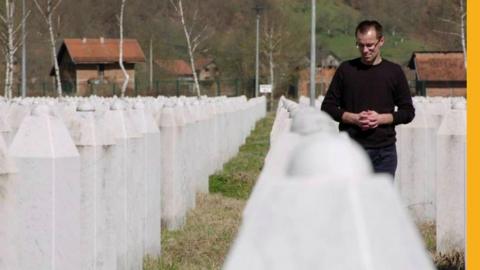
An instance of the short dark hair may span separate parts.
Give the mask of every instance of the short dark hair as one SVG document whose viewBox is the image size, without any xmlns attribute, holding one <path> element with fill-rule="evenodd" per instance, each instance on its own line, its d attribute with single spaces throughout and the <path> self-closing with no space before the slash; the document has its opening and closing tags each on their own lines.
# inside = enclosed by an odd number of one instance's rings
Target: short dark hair
<svg viewBox="0 0 480 270">
<path fill-rule="evenodd" d="M 377 38 L 381 38 L 383 35 L 383 28 L 381 24 L 378 21 L 374 20 L 363 20 L 365 21 L 361 21 L 357 26 L 355 31 L 355 35 L 356 37 L 358 33 L 362 33 L 363 35 L 365 33 L 372 28 L 374 28 L 376 32 Z"/>
</svg>

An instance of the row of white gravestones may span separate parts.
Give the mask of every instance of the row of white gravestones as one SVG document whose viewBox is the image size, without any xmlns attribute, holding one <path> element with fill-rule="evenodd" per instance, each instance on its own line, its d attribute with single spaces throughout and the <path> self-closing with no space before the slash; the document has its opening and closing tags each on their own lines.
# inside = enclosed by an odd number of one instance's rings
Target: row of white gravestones
<svg viewBox="0 0 480 270">
<path fill-rule="evenodd" d="M 437 251 L 444 253 L 455 251 L 463 252 L 465 243 L 465 191 L 466 169 L 466 102 L 464 98 L 421 98 L 414 98 L 414 104 L 416 111 L 416 117 L 410 124 L 397 126 L 397 146 L 399 160 L 395 183 L 406 205 L 417 223 L 436 223 L 436 231 Z"/>
<path fill-rule="evenodd" d="M 305 96 L 300 96 L 298 102 L 298 104 L 306 106 L 310 106 L 310 98 Z M 314 102 L 315 104 L 315 108 L 319 109 L 321 108 L 321 104 L 323 100 L 324 96 L 321 96 L 321 95 L 317 97 Z"/>
<path fill-rule="evenodd" d="M 444 253 L 455 251 L 463 251 L 465 243 L 465 190 L 466 168 L 466 100 L 462 97 L 414 97 L 413 100 L 416 111 L 416 115 L 413 121 L 406 125 L 396 126 L 397 136 L 398 166 L 395 179 L 395 184 L 404 202 L 417 223 L 436 223 L 436 238 L 438 251 Z M 300 97 L 300 104 L 309 104 L 309 99 L 305 97 Z M 324 97 L 320 96 L 315 102 L 318 109 Z"/>
<path fill-rule="evenodd" d="M 171 230 L 183 226 L 187 209 L 192 208 L 196 192 L 208 192 L 208 177 L 235 153 L 258 119 L 265 117 L 265 98 L 248 99 L 244 97 L 232 98 L 203 98 L 199 100 L 186 98 L 139 98 L 123 100 L 91 97 L 58 101 L 44 98 L 0 102 L 0 110 L 8 113 L 0 115 L 5 128 L 0 139 L 0 263 L 0 269 L 141 269 L 143 256 L 160 256 L 160 227 L 161 219 Z M 21 121 L 20 125 L 12 125 L 14 119 Z"/>
<path fill-rule="evenodd" d="M 330 118 L 322 112 L 301 106 L 282 98 L 278 110 L 288 110 L 290 119 L 275 119 L 274 125 L 282 125 L 281 121 L 291 121 L 290 129 L 277 134 L 265 160 L 265 164 L 243 214 L 243 219 L 239 233 L 227 258 L 223 269 L 434 269 L 415 226 L 392 183 L 391 177 L 384 175 L 374 175 L 368 158 L 362 148 L 343 134 L 338 134 Z"/>
<path fill-rule="evenodd" d="M 16 251 L 12 247 L 16 247 L 18 239 L 16 239 L 17 231 L 17 215 L 15 207 L 16 197 L 16 176 L 15 174 L 17 170 L 8 154 L 7 146 L 2 135 L 0 137 L 0 255 L 0 269 L 17 269 Z"/>
</svg>

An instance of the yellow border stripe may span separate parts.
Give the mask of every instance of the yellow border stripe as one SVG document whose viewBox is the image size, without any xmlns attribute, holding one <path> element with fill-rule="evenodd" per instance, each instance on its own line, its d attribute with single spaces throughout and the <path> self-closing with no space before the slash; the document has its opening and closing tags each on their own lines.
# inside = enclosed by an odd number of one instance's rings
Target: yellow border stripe
<svg viewBox="0 0 480 270">
<path fill-rule="evenodd" d="M 480 5 L 478 0 L 467 0 L 467 55 L 468 59 L 467 72 L 467 147 L 467 219 L 466 241 L 467 243 L 466 261 L 468 270 L 473 270 L 480 269 L 480 250 L 479 246 L 480 232 L 480 191 L 479 186 L 480 177 L 479 175 L 480 167 L 478 163 L 479 143 L 480 138 L 479 129 L 480 101 L 479 97 L 480 93 L 480 71 L 479 54 L 480 46 L 478 28 L 476 27 L 480 22 L 479 18 L 480 14 Z"/>
</svg>

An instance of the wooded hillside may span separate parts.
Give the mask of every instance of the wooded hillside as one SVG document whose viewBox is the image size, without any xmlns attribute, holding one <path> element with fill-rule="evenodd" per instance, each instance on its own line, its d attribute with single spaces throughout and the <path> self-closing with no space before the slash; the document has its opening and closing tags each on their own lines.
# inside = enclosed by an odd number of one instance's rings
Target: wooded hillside
<svg viewBox="0 0 480 270">
<path fill-rule="evenodd" d="M 214 57 L 223 78 L 241 78 L 243 88 L 247 86 L 254 77 L 255 47 L 255 12 L 253 8 L 258 1 L 264 8 L 261 19 L 261 79 L 266 81 L 270 71 L 268 63 L 269 57 L 273 57 L 275 76 L 279 86 L 287 84 L 292 78 L 295 68 L 306 64 L 306 59 L 309 55 L 310 0 L 184 0 L 185 16 L 189 24 L 194 26 L 193 31 L 198 31 L 208 26 L 201 36 L 206 40 L 198 47 L 197 56 Z M 343 59 L 357 56 L 353 33 L 355 25 L 362 19 L 378 19 L 385 27 L 386 41 L 384 56 L 402 64 L 407 62 L 412 50 L 461 50 L 461 38 L 445 32 L 460 33 L 458 24 L 460 20 L 458 0 L 410 0 L 406 1 L 390 0 L 317 0 L 317 44 L 320 50 L 331 51 Z M 154 59 L 170 59 L 177 58 L 188 59 L 185 38 L 181 25 L 176 17 L 170 1 L 147 0 L 137 1 L 129 0 L 126 4 L 124 27 L 125 37 L 138 39 L 148 59 L 150 39 L 153 39 L 153 51 Z M 63 0 L 54 14 L 55 30 L 58 47 L 63 38 L 119 38 L 118 17 L 120 10 L 120 0 Z M 49 43 L 48 30 L 44 20 L 31 0 L 26 0 L 28 9 L 31 13 L 27 21 L 27 73 L 29 82 L 47 79 L 52 65 Z M 137 65 L 137 80 L 147 80 L 147 64 Z M 15 0 L 15 16 L 18 22 L 21 16 L 21 0 Z M 154 80 L 164 79 L 164 75 L 154 66 Z M 14 80 L 18 81 L 20 77 L 19 67 L 14 72 Z M 20 49 L 16 53 L 16 63 L 21 64 Z M 3 4 L 0 11 L 5 14 Z"/>
</svg>

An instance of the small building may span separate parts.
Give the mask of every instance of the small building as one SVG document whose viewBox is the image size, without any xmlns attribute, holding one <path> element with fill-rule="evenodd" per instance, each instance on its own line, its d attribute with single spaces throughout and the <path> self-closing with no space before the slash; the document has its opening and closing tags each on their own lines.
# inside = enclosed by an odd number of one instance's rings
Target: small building
<svg viewBox="0 0 480 270">
<path fill-rule="evenodd" d="M 172 60 L 160 60 L 156 61 L 157 65 L 161 68 L 163 72 L 179 80 L 186 81 L 193 81 L 193 74 L 190 62 L 184 60 L 178 59 Z M 198 80 L 201 81 L 206 81 L 213 80 L 217 78 L 219 74 L 218 69 L 216 63 L 212 59 L 208 58 L 200 58 L 195 61 L 195 67 L 197 72 Z"/>
<path fill-rule="evenodd" d="M 317 56 L 316 76 L 315 80 L 316 84 L 316 96 L 325 95 L 336 71 L 341 62 L 341 61 L 336 55 L 330 52 L 317 51 Z M 299 96 L 309 96 L 310 86 L 310 67 L 306 67 L 298 70 L 298 83 L 297 87 Z M 309 59 L 306 59 L 306 64 L 305 65 L 310 63 Z"/>
<path fill-rule="evenodd" d="M 116 89 L 120 90 L 124 80 L 124 75 L 119 64 L 119 39 L 107 39 L 103 38 L 93 39 L 82 38 L 84 39 L 65 39 L 60 47 L 57 57 L 59 64 L 62 87 L 66 94 L 73 94 L 81 96 L 91 95 L 94 89 L 105 87 L 109 89 L 107 93 L 113 94 Z M 137 40 L 133 39 L 124 39 L 123 52 L 124 66 L 129 76 L 129 82 L 127 86 L 127 94 L 133 94 L 135 83 L 135 64 L 145 62 L 145 56 Z M 55 76 L 55 71 L 53 67 L 49 75 Z M 109 90 L 113 87 L 113 91 Z"/>
<path fill-rule="evenodd" d="M 460 51 L 420 51 L 418 52 L 413 52 L 408 65 L 409 68 L 415 71 L 416 95 L 433 96 L 462 96 L 466 97 L 466 71 L 464 61 L 464 54 Z"/>
<path fill-rule="evenodd" d="M 173 59 L 175 60 L 159 60 L 155 61 L 156 63 L 159 67 L 163 74 L 174 79 L 184 81 L 193 81 L 193 75 L 192 70 L 190 66 L 186 61 L 177 59 Z"/>
<path fill-rule="evenodd" d="M 217 66 L 213 59 L 208 58 L 199 58 L 196 63 L 197 67 L 197 71 L 199 76 L 199 80 L 204 81 L 212 80 L 216 79 L 219 75 L 219 71 Z"/>
<path fill-rule="evenodd" d="M 194 84 L 194 78 L 190 62 L 180 59 L 172 59 L 168 60 L 157 60 L 154 62 L 158 65 L 162 80 L 159 81 L 164 95 L 182 95 L 191 96 L 196 95 Z M 201 93 L 211 96 L 219 93 L 221 88 L 226 91 L 226 87 L 220 87 L 218 79 L 219 73 L 216 63 L 211 58 L 199 58 L 195 60 L 195 66 L 200 86 Z"/>
</svg>

